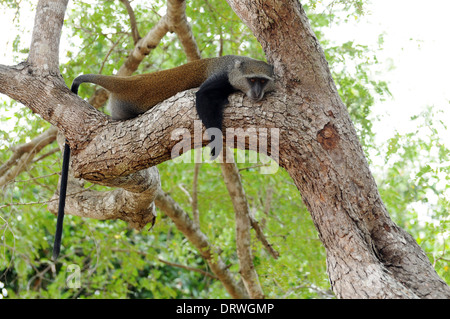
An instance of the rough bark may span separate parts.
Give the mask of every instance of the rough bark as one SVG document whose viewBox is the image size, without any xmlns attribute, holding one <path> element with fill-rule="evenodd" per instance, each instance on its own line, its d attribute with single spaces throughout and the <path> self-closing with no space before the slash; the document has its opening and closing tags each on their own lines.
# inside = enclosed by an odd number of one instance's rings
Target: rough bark
<svg viewBox="0 0 450 319">
<path fill-rule="evenodd" d="M 37 70 L 44 73 L 48 73 L 52 75 L 59 75 L 59 58 L 58 60 L 61 32 L 68 0 L 50 0 L 48 1 L 40 1 L 37 6 L 32 38 L 29 55 L 27 61 L 29 65 L 35 66 Z"/>
</svg>

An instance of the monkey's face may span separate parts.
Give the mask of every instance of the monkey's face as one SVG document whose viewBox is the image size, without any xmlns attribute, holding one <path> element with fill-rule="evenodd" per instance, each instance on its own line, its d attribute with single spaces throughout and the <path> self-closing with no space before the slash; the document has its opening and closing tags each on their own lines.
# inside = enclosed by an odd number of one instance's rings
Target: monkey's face
<svg viewBox="0 0 450 319">
<path fill-rule="evenodd" d="M 266 78 L 258 77 L 249 77 L 251 78 L 247 78 L 247 83 L 248 81 L 249 88 L 246 93 L 247 96 L 254 101 L 258 101 L 262 99 L 264 97 L 265 89 L 267 85 L 270 80 Z"/>
<path fill-rule="evenodd" d="M 254 101 L 259 101 L 264 97 L 264 93 L 270 91 L 274 90 L 273 67 L 265 62 L 251 59 L 245 60 L 236 60 L 228 75 L 230 84 L 232 85 L 234 89 L 239 90 L 246 94 L 248 97 Z"/>
</svg>

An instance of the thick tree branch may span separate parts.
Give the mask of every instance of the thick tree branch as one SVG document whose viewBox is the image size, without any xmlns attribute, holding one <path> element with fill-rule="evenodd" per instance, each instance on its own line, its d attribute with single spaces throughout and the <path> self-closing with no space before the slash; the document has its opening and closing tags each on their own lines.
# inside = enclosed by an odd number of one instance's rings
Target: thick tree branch
<svg viewBox="0 0 450 319">
<path fill-rule="evenodd" d="M 159 183 L 148 183 L 158 176 L 157 172 L 148 172 L 144 169 L 140 174 L 147 187 L 145 191 L 141 193 L 127 191 L 124 187 L 105 192 L 84 189 L 84 183 L 79 180 L 73 178 L 69 179 L 69 192 L 67 195 L 66 204 L 67 210 L 72 215 L 81 217 L 101 220 L 118 219 L 122 220 L 128 223 L 130 227 L 139 230 L 143 229 L 148 223 L 153 224 L 155 220 L 156 216 L 153 203 L 156 195 L 155 185 Z M 59 196 L 56 193 L 52 198 L 48 206 L 48 210 L 56 214 L 58 209 L 57 200 Z"/>
<path fill-rule="evenodd" d="M 68 186 L 69 192 L 66 199 L 66 211 L 72 215 L 91 218 L 101 220 L 116 219 L 120 219 L 127 222 L 129 226 L 140 231 L 148 223 L 154 224 L 156 215 L 153 203 L 155 199 L 157 192 L 160 188 L 160 182 L 159 173 L 156 167 L 151 167 L 126 176 L 113 178 L 106 182 L 100 182 L 100 184 L 112 187 L 121 187 L 111 191 L 101 191 L 85 190 L 83 181 L 73 177 L 70 169 L 69 174 Z M 57 199 L 60 195 L 55 193 L 48 206 L 48 210 L 56 214 L 58 210 Z M 61 149 L 63 150 L 64 140 L 61 135 L 59 141 Z"/>
<path fill-rule="evenodd" d="M 86 142 L 86 138 L 97 128 L 108 124 L 109 120 L 106 115 L 96 110 L 90 105 L 78 97 L 69 90 L 62 79 L 59 75 L 51 76 L 38 76 L 33 73 L 33 67 L 26 63 L 23 63 L 16 66 L 8 67 L 0 65 L 0 92 L 5 94 L 28 107 L 60 130 L 70 142 L 75 140 L 82 144 Z M 41 92 L 37 95 L 33 92 Z"/>
<path fill-rule="evenodd" d="M 72 166 L 77 176 L 93 182 L 102 181 L 103 184 L 110 184 L 110 180 L 131 174 L 166 161 L 172 157 L 172 149 L 176 144 L 185 147 L 184 152 L 194 147 L 194 137 L 198 146 L 206 145 L 209 140 L 203 136 L 201 121 L 195 125 L 194 120 L 198 120 L 194 105 L 194 90 L 182 92 L 155 107 L 137 118 L 121 122 L 113 121 L 70 92 L 57 78 L 54 82 L 40 81 L 28 73 L 26 65 L 16 68 L 0 67 L 0 90 L 26 105 L 62 131 L 69 142 L 72 150 Z M 276 122 L 285 118 L 286 104 L 282 101 L 285 97 L 278 93 L 269 95 L 263 102 L 254 103 L 239 93 L 230 97 L 230 105 L 225 111 L 225 127 L 238 127 L 244 130 L 234 132 L 240 139 L 245 141 L 246 129 L 264 121 L 264 129 L 276 128 Z M 188 138 L 181 141 L 175 130 L 184 128 Z M 259 150 L 271 152 L 269 138 L 267 148 Z M 241 148 L 249 147 L 248 142 L 237 145 Z M 31 92 L 41 91 L 40 96 L 34 96 Z M 259 135 L 262 131 L 258 129 L 254 134 Z M 251 145 L 254 151 L 259 146 Z"/>
<path fill-rule="evenodd" d="M 291 126 L 290 136 L 280 139 L 280 164 L 286 168 L 302 195 L 327 251 L 328 270 L 333 289 L 338 297 L 377 298 L 383 296 L 389 298 L 405 298 L 418 296 L 422 298 L 450 297 L 450 288 L 438 277 L 423 251 L 409 235 L 392 222 L 381 199 L 348 113 L 338 94 L 323 52 L 309 24 L 306 14 L 298 1 L 290 0 L 227 0 L 235 12 L 249 27 L 262 45 L 270 61 L 274 63 L 278 78 L 291 102 L 286 103 L 286 110 L 289 116 L 285 118 L 287 126 Z M 352 283 L 359 280 L 358 289 L 352 289 Z M 361 268 L 366 269 L 362 275 Z M 292 37 L 292 31 L 297 35 Z"/>
<path fill-rule="evenodd" d="M 252 228 L 256 231 L 256 236 L 261 243 L 262 243 L 264 247 L 271 256 L 276 259 L 280 256 L 279 252 L 273 248 L 273 247 L 269 242 L 264 234 L 262 229 L 259 224 L 257 220 L 250 214 L 249 216 Z"/>
<path fill-rule="evenodd" d="M 54 75 L 59 75 L 59 51 L 61 32 L 68 0 L 42 0 L 38 2 L 35 19 L 29 56 L 27 60 L 28 63 L 44 74 L 47 73 Z"/>
<path fill-rule="evenodd" d="M 182 152 L 189 151 L 196 143 L 196 147 L 207 144 L 209 140 L 203 133 L 202 124 L 198 120 L 194 105 L 194 90 L 180 93 L 158 105 L 141 116 L 124 122 L 113 122 L 104 127 L 99 127 L 96 133 L 89 137 L 90 142 L 77 149 L 77 153 L 73 157 L 73 167 L 79 177 L 92 181 L 101 180 L 127 175 L 145 168 L 156 165 L 172 158 L 174 147 L 182 148 Z M 231 128 L 238 127 L 243 129 L 229 132 L 230 137 L 238 136 L 238 141 L 243 141 L 248 134 L 247 128 L 256 126 L 259 121 L 265 121 L 265 127 L 254 131 L 253 135 L 258 136 L 262 131 L 269 132 L 268 146 L 264 145 L 260 152 L 272 152 L 270 136 L 270 129 L 275 127 L 274 118 L 284 117 L 282 113 L 285 107 L 275 95 L 270 96 L 263 102 L 255 104 L 245 97 L 242 101 L 242 94 L 240 93 L 230 98 L 230 105 L 225 111 L 225 125 Z M 257 150 L 258 145 L 251 145 L 247 143 L 237 143 L 240 148 L 252 147 L 253 150 Z M 108 136 L 117 136 L 117 139 L 109 139 Z M 142 141 L 141 136 L 147 137 Z M 177 132 L 183 132 L 182 136 Z M 84 161 L 89 157 L 89 161 Z"/>
</svg>

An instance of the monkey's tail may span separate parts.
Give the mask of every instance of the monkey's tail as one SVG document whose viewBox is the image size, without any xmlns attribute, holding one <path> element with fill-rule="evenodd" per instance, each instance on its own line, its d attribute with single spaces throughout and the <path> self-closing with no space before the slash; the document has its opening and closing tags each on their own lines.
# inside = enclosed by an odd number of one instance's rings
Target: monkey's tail
<svg viewBox="0 0 450 319">
<path fill-rule="evenodd" d="M 59 200 L 58 213 L 57 220 L 55 236 L 53 251 L 53 260 L 55 260 L 59 257 L 61 242 L 63 228 L 64 212 L 66 195 L 68 176 L 69 165 L 70 153 L 70 148 L 66 141 L 64 149 L 63 161 L 61 174 L 61 178 Z"/>
<path fill-rule="evenodd" d="M 69 164 L 70 160 L 70 147 L 66 140 L 64 148 L 63 163 L 62 162 L 61 178 L 59 200 L 58 211 L 56 229 L 54 242 L 53 253 L 53 260 L 56 260 L 58 258 L 60 251 L 62 235 L 63 227 L 65 203 L 67 187 L 68 177 Z M 83 81 L 78 81 L 75 79 L 72 85 L 71 90 L 73 93 L 78 94 L 78 90 L 79 86 Z"/>
</svg>

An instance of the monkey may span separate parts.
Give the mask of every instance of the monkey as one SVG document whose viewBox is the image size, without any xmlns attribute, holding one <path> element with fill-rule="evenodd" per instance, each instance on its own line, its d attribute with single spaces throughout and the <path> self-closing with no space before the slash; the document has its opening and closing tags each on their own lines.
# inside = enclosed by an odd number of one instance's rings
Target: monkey
<svg viewBox="0 0 450 319">
<path fill-rule="evenodd" d="M 253 101 L 258 101 L 262 99 L 265 93 L 275 90 L 273 66 L 265 62 L 242 56 L 228 55 L 220 57 L 200 59 L 171 69 L 133 76 L 112 76 L 93 74 L 81 75 L 74 79 L 70 90 L 77 95 L 80 83 L 91 83 L 99 85 L 110 92 L 108 106 L 113 120 L 125 120 L 133 118 L 145 112 L 157 104 L 180 92 L 193 88 L 200 87 L 196 94 L 196 110 L 208 133 L 213 127 L 222 132 L 223 112 L 224 108 L 228 103 L 228 96 L 235 91 L 240 91 Z M 59 254 L 61 242 L 67 181 L 67 176 L 70 148 L 66 142 L 64 151 L 57 222 L 53 252 L 53 260 L 56 260 Z M 217 158 L 222 148 L 222 135 L 218 138 L 213 134 L 210 139 L 215 145 L 211 150 L 211 159 Z"/>
<path fill-rule="evenodd" d="M 227 65 L 224 68 L 214 69 L 196 93 L 196 110 L 206 129 L 215 128 L 222 132 L 223 110 L 228 101 L 228 96 L 235 91 L 240 91 L 244 93 L 253 101 L 258 101 L 262 99 L 265 93 L 274 90 L 273 66 L 261 61 L 239 56 L 224 56 L 225 62 L 220 66 Z M 222 148 L 222 136 L 219 137 L 211 151 L 211 160 L 217 158 Z M 210 136 L 211 143 L 215 141 L 215 136 Z"/>
</svg>

